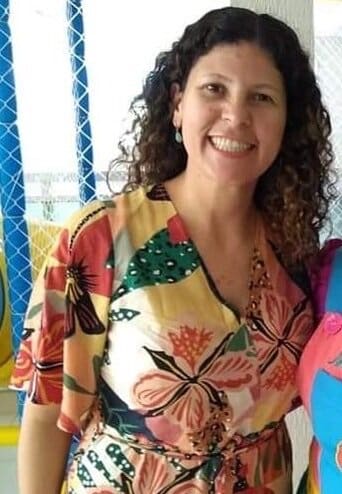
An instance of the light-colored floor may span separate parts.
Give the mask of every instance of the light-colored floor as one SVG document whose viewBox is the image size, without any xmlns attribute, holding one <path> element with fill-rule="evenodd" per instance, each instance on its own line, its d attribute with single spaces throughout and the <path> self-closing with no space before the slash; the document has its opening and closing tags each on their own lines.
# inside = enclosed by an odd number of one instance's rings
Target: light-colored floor
<svg viewBox="0 0 342 494">
<path fill-rule="evenodd" d="M 1 446 L 1 436 L 0 438 L 0 494 L 16 494 L 18 493 L 16 477 L 16 447 Z M 17 424 L 16 413 L 16 397 L 14 392 L 1 390 L 0 393 L 0 426 L 12 426 Z"/>
<path fill-rule="evenodd" d="M 17 484 L 16 477 L 16 447 L 0 447 L 0 494 L 18 494 Z"/>
<path fill-rule="evenodd" d="M 17 424 L 16 409 L 16 392 L 8 390 L 4 390 L 0 388 L 0 426 L 4 425 L 11 426 Z"/>
</svg>

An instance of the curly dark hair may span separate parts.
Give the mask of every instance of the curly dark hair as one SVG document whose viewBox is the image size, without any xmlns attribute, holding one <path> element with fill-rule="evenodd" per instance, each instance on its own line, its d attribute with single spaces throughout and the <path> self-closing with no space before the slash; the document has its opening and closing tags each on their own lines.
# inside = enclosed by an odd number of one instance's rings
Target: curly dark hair
<svg viewBox="0 0 342 494">
<path fill-rule="evenodd" d="M 130 107 L 133 117 L 131 129 L 125 133 L 119 143 L 120 155 L 112 164 L 112 170 L 124 165 L 129 173 L 124 190 L 130 190 L 141 184 L 153 184 L 160 183 L 176 176 L 186 168 L 187 154 L 183 145 L 174 141 L 173 108 L 171 97 L 172 84 L 177 83 L 182 91 L 185 87 L 190 71 L 198 59 L 220 44 L 244 41 L 255 43 L 269 54 L 283 78 L 287 100 L 287 121 L 280 152 L 271 167 L 260 177 L 255 192 L 255 202 L 271 232 L 272 237 L 284 260 L 289 266 L 312 259 L 319 249 L 319 233 L 328 216 L 329 205 L 336 195 L 332 171 L 333 151 L 329 139 L 331 128 L 329 115 L 322 102 L 321 93 L 307 55 L 303 50 L 295 32 L 283 22 L 267 14 L 258 14 L 247 9 L 229 7 L 211 11 L 196 22 L 186 28 L 180 40 L 174 43 L 170 51 L 163 52 L 157 57 L 154 68 L 147 77 L 141 94 L 134 99 Z"/>
</svg>

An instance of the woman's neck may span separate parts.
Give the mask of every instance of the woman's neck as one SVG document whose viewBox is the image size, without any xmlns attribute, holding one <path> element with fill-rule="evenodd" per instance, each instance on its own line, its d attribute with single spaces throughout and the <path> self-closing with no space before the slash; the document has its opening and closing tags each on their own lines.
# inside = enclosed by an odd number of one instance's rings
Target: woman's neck
<svg viewBox="0 0 342 494">
<path fill-rule="evenodd" d="M 254 229 L 254 223 L 256 219 L 256 211 L 253 199 L 254 187 L 249 186 L 221 186 L 214 183 L 204 183 L 199 180 L 195 183 L 185 172 L 166 182 L 165 186 L 180 215 L 184 220 L 186 224 L 190 224 L 194 228 L 209 232 L 222 232 L 222 229 L 226 230 L 228 222 L 230 231 L 235 235 L 244 236 Z"/>
</svg>

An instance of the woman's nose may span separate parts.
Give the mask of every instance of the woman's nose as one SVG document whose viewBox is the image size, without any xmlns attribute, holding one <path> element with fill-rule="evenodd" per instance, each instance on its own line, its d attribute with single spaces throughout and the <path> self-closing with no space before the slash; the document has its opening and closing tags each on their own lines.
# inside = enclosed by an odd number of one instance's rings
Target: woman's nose
<svg viewBox="0 0 342 494">
<path fill-rule="evenodd" d="M 221 115 L 222 120 L 224 120 L 235 126 L 248 126 L 251 122 L 251 118 L 250 109 L 246 101 L 236 100 L 231 99 L 224 102 L 222 106 Z"/>
</svg>

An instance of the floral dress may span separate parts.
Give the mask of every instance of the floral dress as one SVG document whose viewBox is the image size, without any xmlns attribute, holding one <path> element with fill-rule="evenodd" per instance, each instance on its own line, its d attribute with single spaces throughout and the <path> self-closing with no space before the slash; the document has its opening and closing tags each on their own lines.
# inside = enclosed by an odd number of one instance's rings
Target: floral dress
<svg viewBox="0 0 342 494">
<path fill-rule="evenodd" d="M 288 494 L 292 492 L 291 447 L 283 416 L 297 405 L 296 370 L 302 350 L 312 331 L 312 311 L 308 278 L 303 268 L 287 273 L 277 252 L 267 237 L 261 220 L 258 225 L 249 278 L 249 300 L 243 318 L 220 296 L 197 250 L 164 187 L 160 185 L 125 193 L 108 202 L 95 201 L 73 216 L 62 231 L 35 286 L 26 319 L 22 343 L 12 381 L 14 387 L 27 390 L 29 399 L 38 404 L 61 403 L 58 428 L 82 437 L 66 474 L 67 494 L 223 494 L 237 493 Z"/>
<path fill-rule="evenodd" d="M 304 405 L 311 419 L 314 437 L 310 450 L 310 457 L 309 474 L 303 491 L 309 494 L 335 494 L 342 492 L 342 240 L 331 240 L 323 250 L 321 256 L 319 274 L 316 278 L 314 286 L 320 322 L 304 351 L 301 360 L 298 373 L 298 379 L 300 390 Z"/>
</svg>

